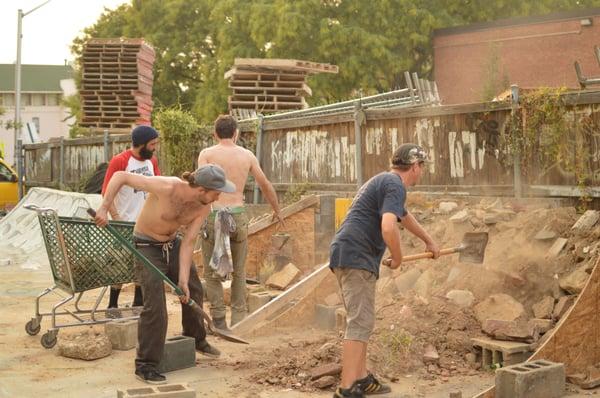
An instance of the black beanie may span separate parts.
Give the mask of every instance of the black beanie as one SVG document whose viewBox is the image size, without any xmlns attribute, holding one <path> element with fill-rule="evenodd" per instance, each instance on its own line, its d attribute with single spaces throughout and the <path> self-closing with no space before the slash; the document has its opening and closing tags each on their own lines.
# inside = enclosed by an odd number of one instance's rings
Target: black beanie
<svg viewBox="0 0 600 398">
<path fill-rule="evenodd" d="M 154 128 L 145 125 L 141 125 L 134 128 L 131 133 L 132 141 L 133 146 L 137 147 L 138 146 L 143 145 L 154 139 L 158 137 L 158 132 Z"/>
</svg>

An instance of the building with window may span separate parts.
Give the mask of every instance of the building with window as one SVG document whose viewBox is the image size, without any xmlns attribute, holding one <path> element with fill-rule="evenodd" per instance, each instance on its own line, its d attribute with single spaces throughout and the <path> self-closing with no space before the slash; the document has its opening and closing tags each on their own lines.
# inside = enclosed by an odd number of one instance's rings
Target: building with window
<svg viewBox="0 0 600 398">
<path fill-rule="evenodd" d="M 69 110 L 61 105 L 62 98 L 76 93 L 72 67 L 68 65 L 22 65 L 21 74 L 21 102 L 22 138 L 27 144 L 36 133 L 40 141 L 46 141 L 53 137 L 68 136 L 69 125 L 72 121 L 65 120 L 69 115 Z M 0 64 L 0 108 L 4 109 L 4 114 L 0 116 L 0 154 L 8 164 L 14 164 L 14 129 L 6 129 L 6 122 L 13 121 L 15 117 L 15 64 Z"/>
</svg>

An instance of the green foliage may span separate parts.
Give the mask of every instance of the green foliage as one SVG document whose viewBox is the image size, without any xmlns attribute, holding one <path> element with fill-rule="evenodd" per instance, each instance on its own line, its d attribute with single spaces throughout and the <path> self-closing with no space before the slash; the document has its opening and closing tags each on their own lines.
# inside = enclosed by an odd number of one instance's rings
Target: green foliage
<svg viewBox="0 0 600 398">
<path fill-rule="evenodd" d="M 282 201 L 284 206 L 290 205 L 300 200 L 302 195 L 306 194 L 309 188 L 310 184 L 305 182 L 303 183 L 295 184 L 291 185 L 285 193 Z"/>
<path fill-rule="evenodd" d="M 160 131 L 160 153 L 163 164 L 163 174 L 179 176 L 185 171 L 192 171 L 196 169 L 196 160 L 201 147 L 208 145 L 210 138 L 210 131 L 207 129 L 202 129 L 196 120 L 189 111 L 182 110 L 180 106 L 161 110 L 156 114 L 154 126 Z"/>
<path fill-rule="evenodd" d="M 358 94 L 367 95 L 404 86 L 403 71 L 408 70 L 417 72 L 423 77 L 432 77 L 433 59 L 432 37 L 434 29 L 517 16 L 535 15 L 577 8 L 588 8 L 600 5 L 600 0 L 500 0 L 491 2 L 479 0 L 447 0 L 442 7 L 438 0 L 293 0 L 134 0 L 112 11 L 106 10 L 95 24 L 84 30 L 84 35 L 73 42 L 72 51 L 80 58 L 85 41 L 93 37 L 144 37 L 156 50 L 153 99 L 160 108 L 181 104 L 182 108 L 193 112 L 203 124 L 210 124 L 218 114 L 226 112 L 229 89 L 223 75 L 232 65 L 235 57 L 292 58 L 337 64 L 340 68 L 339 75 L 319 74 L 311 77 L 309 83 L 314 92 L 308 103 L 315 105 L 346 99 Z"/>
<path fill-rule="evenodd" d="M 86 135 L 87 129 L 79 127 L 79 123 L 82 117 L 82 112 L 81 101 L 79 93 L 73 95 L 62 98 L 61 105 L 69 109 L 69 114 L 62 120 L 65 121 L 74 117 L 75 119 L 73 123 L 69 125 L 69 138 L 75 138 L 81 136 Z"/>
</svg>

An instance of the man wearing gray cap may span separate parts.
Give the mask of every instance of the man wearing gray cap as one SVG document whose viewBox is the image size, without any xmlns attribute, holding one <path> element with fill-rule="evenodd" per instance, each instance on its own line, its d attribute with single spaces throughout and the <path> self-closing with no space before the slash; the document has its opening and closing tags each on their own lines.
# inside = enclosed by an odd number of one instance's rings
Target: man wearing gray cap
<svg viewBox="0 0 600 398">
<path fill-rule="evenodd" d="M 102 204 L 97 210 L 95 220 L 97 225 L 104 226 L 108 223 L 107 214 L 119 189 L 124 186 L 147 192 L 148 196 L 136 221 L 134 229 L 134 242 L 139 251 L 182 289 L 185 295 L 180 297 L 182 304 L 182 313 L 183 335 L 195 338 L 197 350 L 207 356 L 218 357 L 221 353 L 206 341 L 206 332 L 203 319 L 196 314 L 189 306 L 185 305 L 190 297 L 202 307 L 203 295 L 202 287 L 195 268 L 192 264 L 192 254 L 195 240 L 210 210 L 210 204 L 219 198 L 221 192 L 230 193 L 235 191 L 235 185 L 225 177 L 223 169 L 216 165 L 211 164 L 200 167 L 192 173 L 186 172 L 180 177 L 152 177 L 124 172 L 115 173 L 108 184 Z M 166 377 L 158 372 L 157 367 L 162 356 L 167 330 L 167 313 L 163 281 L 140 263 L 136 263 L 136 273 L 141 283 L 144 300 L 144 308 L 140 316 L 138 326 L 138 345 L 135 374 L 140 380 L 153 384 L 162 384 L 166 382 Z M 182 239 L 177 235 L 182 226 L 186 230 Z"/>
<path fill-rule="evenodd" d="M 421 178 L 427 155 L 423 149 L 415 144 L 408 143 L 402 145 L 395 151 L 391 160 L 391 170 L 374 176 L 361 187 L 355 197 L 347 215 L 335 236 L 330 248 L 330 267 L 337 278 L 347 315 L 347 325 L 342 350 L 342 370 L 340 386 L 334 394 L 334 398 L 360 398 L 368 394 L 382 394 L 391 392 L 390 387 L 379 382 L 375 376 L 368 372 L 366 364 L 367 343 L 374 327 L 375 317 L 375 285 L 379 275 L 379 268 L 382 257 L 387 246 L 391 254 L 391 260 L 388 265 L 392 270 L 401 266 L 402 258 L 400 232 L 397 224 L 399 220 L 403 227 L 421 239 L 436 259 L 439 255 L 439 248 L 431 237 L 405 208 L 406 187 L 416 185 Z"/>
</svg>

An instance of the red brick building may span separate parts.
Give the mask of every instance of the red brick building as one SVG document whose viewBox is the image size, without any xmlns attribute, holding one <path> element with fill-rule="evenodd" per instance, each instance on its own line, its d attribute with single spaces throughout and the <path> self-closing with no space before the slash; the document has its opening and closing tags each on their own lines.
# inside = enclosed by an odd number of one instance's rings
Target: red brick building
<svg viewBox="0 0 600 398">
<path fill-rule="evenodd" d="M 579 88 L 578 81 L 574 66 L 574 61 L 579 61 L 585 77 L 600 77 L 600 65 L 594 53 L 594 45 L 600 45 L 600 8 L 533 17 L 507 19 L 486 23 L 480 23 L 467 26 L 441 29 L 434 31 L 434 78 L 438 86 L 442 104 L 451 104 L 479 102 L 502 92 L 512 84 L 517 84 L 520 88 L 557 87 Z"/>
</svg>

